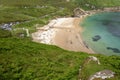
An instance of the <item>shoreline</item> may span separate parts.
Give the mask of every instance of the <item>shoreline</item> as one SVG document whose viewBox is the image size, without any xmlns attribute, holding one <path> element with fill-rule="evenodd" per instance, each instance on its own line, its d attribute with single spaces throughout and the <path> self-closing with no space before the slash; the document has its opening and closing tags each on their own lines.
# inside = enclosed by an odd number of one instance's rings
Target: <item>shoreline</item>
<svg viewBox="0 0 120 80">
<path fill-rule="evenodd" d="M 78 51 L 90 53 L 96 53 L 94 51 L 85 44 L 82 38 L 81 34 L 83 31 L 82 27 L 80 25 L 80 21 L 81 23 L 84 18 L 72 18 L 73 22 L 73 24 L 70 24 L 73 26 L 68 29 L 60 30 L 58 31 L 60 32 L 56 33 L 55 40 L 55 45 L 57 45 L 62 48 L 70 51 Z M 65 36 L 64 37 L 64 38 L 61 37 Z"/>
<path fill-rule="evenodd" d="M 80 25 L 80 24 L 85 17 L 89 15 L 84 15 L 79 18 L 77 17 L 62 18 L 59 18 L 51 20 L 50 23 L 47 23 L 49 24 L 39 28 L 37 32 L 33 33 L 32 34 L 33 41 L 46 44 L 55 45 L 66 50 L 80 52 L 95 53 L 91 48 L 88 48 L 90 47 L 86 45 L 81 36 L 81 34 L 83 30 L 81 26 Z"/>
</svg>

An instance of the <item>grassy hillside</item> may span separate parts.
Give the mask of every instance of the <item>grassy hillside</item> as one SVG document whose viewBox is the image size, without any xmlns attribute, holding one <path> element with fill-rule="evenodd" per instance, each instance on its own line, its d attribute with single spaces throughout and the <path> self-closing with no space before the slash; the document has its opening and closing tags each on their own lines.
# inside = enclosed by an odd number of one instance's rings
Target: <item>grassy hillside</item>
<svg viewBox="0 0 120 80">
<path fill-rule="evenodd" d="M 23 37 L 22 38 L 18 36 L 16 38 L 16 34 L 20 33 L 24 33 L 25 32 L 20 30 L 16 31 L 8 31 L 0 29 L 0 80 L 52 80 L 77 80 L 79 75 L 79 70 L 80 66 L 83 66 L 85 59 L 91 55 L 86 53 L 80 52 L 73 52 L 64 50 L 59 48 L 55 46 L 47 45 L 43 44 L 39 44 L 31 41 L 31 38 Z M 76 2 L 77 0 L 73 0 L 69 2 L 67 2 L 64 0 L 0 0 L 0 24 L 8 23 L 13 22 L 19 22 L 21 23 L 13 26 L 12 25 L 13 29 L 20 28 L 28 28 L 31 34 L 35 30 L 36 24 L 40 27 L 46 24 L 52 19 L 57 17 L 61 17 L 70 16 L 73 14 L 72 12 L 74 8 L 79 7 L 79 6 L 85 9 L 92 9 L 84 4 L 89 3 L 90 5 L 94 5 L 98 7 L 113 6 L 118 6 L 119 4 L 119 0 L 104 0 L 104 2 L 99 0 L 78 0 L 80 2 Z M 116 74 L 116 78 L 112 80 L 119 80 L 120 78 L 120 57 L 118 56 L 107 56 L 96 54 L 93 55 L 96 56 L 100 59 L 101 65 L 101 66 L 96 65 L 94 64 L 90 64 L 84 68 L 82 75 L 82 79 L 85 80 L 93 73 L 102 69 L 108 69 L 112 70 L 117 73 Z"/>
<path fill-rule="evenodd" d="M 81 7 L 85 9 L 96 9 L 100 8 L 109 7 L 120 6 L 120 0 L 76 0 L 80 7 Z"/>
<path fill-rule="evenodd" d="M 77 80 L 78 78 L 79 69 L 82 65 L 84 61 L 89 55 L 85 53 L 81 52 L 72 52 L 61 49 L 55 46 L 40 44 L 33 42 L 26 38 L 22 39 L 14 38 L 1 38 L 0 41 L 0 63 L 0 80 L 16 80 L 20 79 L 25 80 Z M 94 73 L 102 69 L 110 69 L 116 72 L 116 76 L 119 77 L 120 73 L 120 68 L 119 70 L 120 62 L 120 57 L 118 56 L 110 56 L 110 57 L 99 55 L 94 55 L 96 56 L 100 59 L 101 65 L 97 65 L 93 67 L 93 65 L 90 65 L 88 69 L 88 66 L 85 70 L 85 72 L 87 68 L 87 72 L 86 72 L 81 75 L 84 75 L 83 80 L 85 77 L 85 79 L 89 77 L 91 75 L 85 73 L 91 73 L 91 69 L 93 74 Z M 120 79 L 115 79 L 118 80 Z"/>
<path fill-rule="evenodd" d="M 0 80 L 15 80 L 19 79 L 26 80 L 48 80 L 52 79 L 56 80 L 61 79 L 59 80 L 64 79 L 66 80 L 71 79 L 75 79 L 77 78 L 77 74 L 78 72 L 79 66 L 83 60 L 87 57 L 87 54 L 81 53 L 77 53 L 66 51 L 54 46 L 45 45 L 41 44 L 39 44 L 32 42 L 27 39 L 22 40 L 24 39 L 8 38 L 10 39 L 2 39 L 0 40 L 0 44 L 4 44 L 1 46 L 0 47 L 1 51 L 0 52 Z"/>
<path fill-rule="evenodd" d="M 39 26 L 42 26 L 48 23 L 48 21 L 54 18 L 67 16 L 71 16 L 72 14 L 73 9 L 76 7 L 75 3 L 69 2 L 67 2 L 63 0 L 48 0 L 50 1 L 46 0 L 10 0 L 12 1 L 6 0 L 0 0 L 0 24 L 12 22 L 18 22 L 22 23 L 14 26 L 12 27 L 15 28 L 28 28 L 30 31 L 31 32 L 35 31 L 36 24 L 39 24 Z"/>
</svg>

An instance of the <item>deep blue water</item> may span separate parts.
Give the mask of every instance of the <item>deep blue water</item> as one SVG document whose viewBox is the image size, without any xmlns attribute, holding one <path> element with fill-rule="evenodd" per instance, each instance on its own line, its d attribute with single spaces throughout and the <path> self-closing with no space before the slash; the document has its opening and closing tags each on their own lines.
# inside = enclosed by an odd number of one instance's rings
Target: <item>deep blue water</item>
<svg viewBox="0 0 120 80">
<path fill-rule="evenodd" d="M 83 31 L 82 35 L 83 39 L 89 47 L 93 49 L 96 53 L 99 53 L 109 55 L 120 55 L 120 12 L 103 12 L 105 13 L 101 13 L 95 14 L 91 16 L 86 17 L 86 18 L 81 25 L 82 26 L 84 31 Z"/>
</svg>

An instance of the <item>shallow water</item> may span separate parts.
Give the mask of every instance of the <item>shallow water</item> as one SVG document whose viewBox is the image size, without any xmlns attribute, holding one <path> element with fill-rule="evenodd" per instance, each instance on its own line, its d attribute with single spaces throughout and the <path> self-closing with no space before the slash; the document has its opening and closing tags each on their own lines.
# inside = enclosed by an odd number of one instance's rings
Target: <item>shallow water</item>
<svg viewBox="0 0 120 80">
<path fill-rule="evenodd" d="M 95 14 L 86 18 L 81 25 L 82 26 L 84 31 L 83 31 L 82 35 L 83 39 L 89 47 L 93 49 L 96 53 L 99 53 L 109 55 L 120 55 L 120 12 L 105 12 L 103 13 Z"/>
</svg>

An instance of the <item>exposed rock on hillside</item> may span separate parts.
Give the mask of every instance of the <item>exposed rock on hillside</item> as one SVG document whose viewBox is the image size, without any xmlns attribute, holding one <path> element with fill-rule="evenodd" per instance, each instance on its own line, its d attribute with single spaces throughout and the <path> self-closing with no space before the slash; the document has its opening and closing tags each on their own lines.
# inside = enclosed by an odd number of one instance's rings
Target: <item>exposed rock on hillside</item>
<svg viewBox="0 0 120 80">
<path fill-rule="evenodd" d="M 91 76 L 90 77 L 88 80 L 94 80 L 99 79 L 102 80 L 100 79 L 104 80 L 108 78 L 111 78 L 115 76 L 114 74 L 115 74 L 113 71 L 109 70 L 102 70 L 104 71 L 100 71 Z"/>
<path fill-rule="evenodd" d="M 19 22 L 10 22 L 12 23 L 0 24 L 0 28 L 6 30 L 12 30 L 12 26 L 16 24 L 19 24 Z"/>
<path fill-rule="evenodd" d="M 88 64 L 90 61 L 94 61 L 97 62 L 98 65 L 100 65 L 100 62 L 98 58 L 94 56 L 89 56 L 88 59 Z"/>
<path fill-rule="evenodd" d="M 116 7 L 112 7 L 100 9 L 96 9 L 88 11 L 82 10 L 84 9 L 78 8 L 74 9 L 73 13 L 74 15 L 74 17 L 80 17 L 84 15 L 94 14 L 100 12 L 120 12 L 120 6 Z"/>
<path fill-rule="evenodd" d="M 74 17 L 80 17 L 86 14 L 86 13 L 83 9 L 79 8 L 76 8 L 74 11 Z"/>
<path fill-rule="evenodd" d="M 78 79 L 81 80 L 104 80 L 110 78 L 114 78 L 115 76 L 115 72 L 114 72 L 110 70 L 106 70 L 108 69 L 104 70 L 102 67 L 102 65 L 97 57 L 93 56 L 89 56 L 84 62 L 82 66 L 80 66 Z M 100 68 L 102 69 L 99 69 Z M 85 76 L 86 75 L 88 76 Z"/>
</svg>

